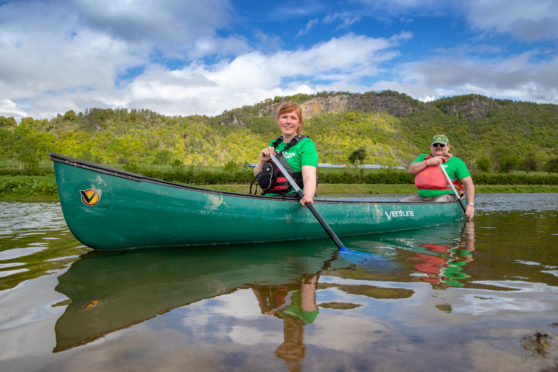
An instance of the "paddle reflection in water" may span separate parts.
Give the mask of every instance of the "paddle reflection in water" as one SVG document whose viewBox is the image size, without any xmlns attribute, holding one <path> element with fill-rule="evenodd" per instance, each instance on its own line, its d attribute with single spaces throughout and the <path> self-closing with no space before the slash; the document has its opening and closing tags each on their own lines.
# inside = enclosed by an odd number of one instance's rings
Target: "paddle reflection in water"
<svg viewBox="0 0 558 372">
<path fill-rule="evenodd" d="M 384 253 L 364 257 L 358 261 L 358 252 L 346 259 L 373 272 L 396 271 L 400 274 L 399 281 L 406 281 L 409 275 L 419 281 L 430 283 L 436 288 L 464 286 L 464 280 L 471 278 L 465 271 L 466 264 L 473 261 L 472 253 L 475 249 L 474 230 L 474 221 L 452 223 L 420 229 L 382 234 L 372 237 L 366 241 L 353 241 L 352 245 L 368 252 L 379 252 L 383 250 Z M 392 258 L 387 252 L 391 251 Z"/>
</svg>

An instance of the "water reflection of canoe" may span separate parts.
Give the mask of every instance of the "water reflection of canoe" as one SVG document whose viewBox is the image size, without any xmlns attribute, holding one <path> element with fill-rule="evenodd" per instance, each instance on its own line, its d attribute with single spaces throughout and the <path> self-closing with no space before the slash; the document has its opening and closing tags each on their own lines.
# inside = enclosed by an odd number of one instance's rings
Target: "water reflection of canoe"
<svg viewBox="0 0 558 372">
<path fill-rule="evenodd" d="M 73 264 L 67 272 L 59 277 L 59 283 L 56 290 L 69 298 L 70 302 L 56 324 L 56 352 L 89 342 L 110 333 L 147 320 L 176 308 L 245 288 L 255 288 L 297 284 L 303 276 L 316 274 L 343 277 L 345 272 L 353 279 L 358 278 L 380 280 L 385 277 L 407 281 L 409 273 L 394 256 L 393 248 L 422 251 L 421 245 L 427 242 L 433 243 L 453 240 L 458 234 L 459 224 L 448 224 L 434 229 L 437 233 L 432 236 L 432 229 L 420 229 L 388 234 L 379 234 L 370 239 L 359 237 L 347 238 L 345 242 L 352 248 L 352 255 L 339 253 L 328 239 L 301 242 L 237 245 L 233 247 L 218 246 L 201 249 L 164 248 L 148 250 L 132 250 L 108 252 L 102 251 L 91 252 Z M 389 290 L 371 285 L 363 293 L 381 298 L 401 298 L 410 296 L 412 291 L 402 288 Z M 345 283 L 340 289 L 349 293 L 362 291 L 362 283 L 352 287 Z M 330 281 L 326 286 L 335 285 Z"/>
<path fill-rule="evenodd" d="M 330 262 L 335 256 L 336 250 L 327 240 L 317 240 L 312 242 L 294 242 L 288 245 L 270 244 L 265 246 L 255 245 L 228 247 L 213 247 L 202 250 L 174 248 L 164 248 L 152 250 L 135 250 L 119 252 L 91 252 L 73 264 L 67 272 L 59 277 L 59 283 L 56 290 L 69 298 L 71 302 L 56 323 L 56 346 L 54 351 L 59 351 L 92 341 L 106 334 L 144 321 L 178 307 L 254 285 L 273 285 L 294 283 L 304 274 L 316 274 L 326 267 L 331 269 Z M 340 259 L 337 264 L 348 265 Z"/>
<path fill-rule="evenodd" d="M 56 154 L 50 154 L 53 161 L 60 200 L 65 219 L 70 229 L 77 239 L 90 247 L 98 249 L 115 249 L 135 247 L 220 244 L 310 239 L 328 237 L 310 212 L 295 200 L 215 191 L 167 182 Z M 316 208 L 339 236 L 350 236 L 414 228 L 440 224 L 461 219 L 461 212 L 456 203 L 413 203 L 316 199 Z"/>
<path fill-rule="evenodd" d="M 458 287 L 464 286 L 463 280 L 470 278 L 464 271 L 465 265 L 473 260 L 472 253 L 474 249 L 474 224 L 470 221 L 466 226 L 461 223 L 447 224 L 426 229 L 414 230 L 403 233 L 382 234 L 376 243 L 413 253 L 415 254 L 406 260 L 412 264 L 411 272 L 422 281 L 436 285 Z"/>
<path fill-rule="evenodd" d="M 363 240 L 361 244 L 358 240 L 353 240 L 351 247 L 353 249 L 375 252 L 375 250 L 370 248 L 366 249 L 365 247 L 389 247 L 416 253 L 435 254 L 424 247 L 427 245 L 432 245 L 437 244 L 453 246 L 458 246 L 461 238 L 464 232 L 464 226 L 463 222 L 453 222 L 447 224 L 421 229 L 416 229 L 403 232 L 394 232 L 377 235 L 373 239 Z"/>
</svg>

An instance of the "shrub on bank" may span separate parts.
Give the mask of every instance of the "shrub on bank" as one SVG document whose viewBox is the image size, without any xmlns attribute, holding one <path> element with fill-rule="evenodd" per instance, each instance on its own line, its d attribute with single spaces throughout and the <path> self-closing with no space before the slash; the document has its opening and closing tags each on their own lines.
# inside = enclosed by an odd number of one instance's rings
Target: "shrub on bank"
<svg viewBox="0 0 558 372">
<path fill-rule="evenodd" d="M 47 169 L 41 168 L 29 169 L 7 168 L 0 168 L 0 176 L 19 176 L 23 175 L 30 176 L 40 176 L 53 175 L 54 173 L 53 169 Z"/>
<path fill-rule="evenodd" d="M 482 173 L 473 175 L 474 184 L 493 185 L 558 185 L 558 176 L 554 175 L 525 175 L 503 174 L 486 174 Z"/>
<path fill-rule="evenodd" d="M 253 168 L 243 167 L 209 170 L 192 166 L 167 171 L 152 169 L 137 169 L 136 172 L 148 177 L 179 183 L 197 185 L 236 184 L 247 184 L 253 180 Z M 414 177 L 403 170 L 367 170 L 355 168 L 356 169 L 326 169 L 328 170 L 318 169 L 319 183 L 324 184 L 414 184 Z M 558 185 L 558 175 L 528 175 L 506 174 L 492 174 L 481 173 L 472 175 L 476 185 Z M 22 188 L 28 187 L 28 181 L 21 181 L 26 177 L 41 179 L 41 177 L 50 179 L 49 185 L 41 185 L 52 191 L 52 185 L 54 185 L 54 178 L 52 169 L 37 169 L 30 171 L 11 168 L 1 168 L 0 173 L 0 178 L 5 179 L 0 186 L 0 193 L 9 184 L 11 188 L 19 187 L 17 183 L 22 182 Z M 39 185 L 32 186 L 30 190 L 39 190 Z"/>
<path fill-rule="evenodd" d="M 253 178 L 253 168 L 243 169 L 234 172 L 214 171 L 201 171 L 191 167 L 186 170 L 169 172 L 150 170 L 139 170 L 144 176 L 175 182 L 189 184 L 235 184 L 250 183 Z M 385 171 L 365 172 L 359 171 L 355 172 L 345 171 L 330 172 L 332 171 L 322 172 L 318 171 L 319 183 L 336 184 L 350 184 L 354 183 L 377 184 L 414 184 L 414 176 L 404 171 Z M 558 176 L 554 175 L 524 175 L 502 174 L 477 174 L 473 175 L 474 184 L 485 185 L 558 185 Z"/>
<path fill-rule="evenodd" d="M 338 184 L 364 183 L 369 184 L 414 184 L 414 177 L 405 172 L 400 172 L 389 171 L 385 172 L 327 172 L 323 173 L 319 172 L 319 183 Z"/>
<path fill-rule="evenodd" d="M 9 193 L 21 195 L 37 196 L 42 195 L 54 195 L 57 193 L 57 189 L 54 176 L 50 175 L 51 176 L 0 176 L 0 196 Z"/>
<path fill-rule="evenodd" d="M 191 167 L 186 170 L 182 170 L 167 172 L 156 170 L 146 170 L 139 172 L 145 176 L 172 182 L 187 184 L 202 184 L 206 185 L 223 184 L 239 184 L 250 183 L 254 177 L 252 169 L 243 169 L 242 171 L 232 172 L 225 172 L 201 171 Z"/>
</svg>

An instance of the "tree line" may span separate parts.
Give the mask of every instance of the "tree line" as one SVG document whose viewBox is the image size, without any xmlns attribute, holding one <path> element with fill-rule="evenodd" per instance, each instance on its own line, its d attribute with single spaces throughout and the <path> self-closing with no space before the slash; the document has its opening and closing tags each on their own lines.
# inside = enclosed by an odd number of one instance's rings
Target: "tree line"
<svg viewBox="0 0 558 372">
<path fill-rule="evenodd" d="M 428 104 L 411 102 L 413 98 L 394 92 L 384 94 L 413 103 L 417 108 L 410 114 L 396 116 L 390 113 L 359 110 L 319 113 L 305 120 L 305 133 L 313 139 L 320 155 L 320 162 L 338 164 L 378 164 L 388 166 L 406 166 L 419 154 L 428 150 L 429 141 L 433 134 L 446 133 L 452 142 L 452 153 L 465 160 L 472 173 L 495 172 L 509 173 L 514 170 L 558 172 L 558 106 L 497 100 L 476 96 L 461 96 L 443 99 Z M 135 168 L 153 166 L 174 167 L 239 165 L 257 160 L 259 150 L 280 134 L 270 108 L 282 101 L 295 101 L 302 103 L 317 97 L 327 97 L 337 93 L 321 93 L 317 95 L 299 95 L 288 97 L 278 97 L 250 106 L 241 107 L 213 117 L 200 115 L 182 116 L 166 116 L 144 109 L 112 109 L 94 108 L 78 113 L 71 110 L 50 119 L 23 118 L 19 124 L 14 118 L 0 116 L 0 160 L 4 163 L 16 162 L 26 169 L 36 169 L 42 161 L 46 161 L 48 152 L 55 152 L 89 161 Z M 490 110 L 480 114 L 470 102 L 485 104 Z"/>
</svg>

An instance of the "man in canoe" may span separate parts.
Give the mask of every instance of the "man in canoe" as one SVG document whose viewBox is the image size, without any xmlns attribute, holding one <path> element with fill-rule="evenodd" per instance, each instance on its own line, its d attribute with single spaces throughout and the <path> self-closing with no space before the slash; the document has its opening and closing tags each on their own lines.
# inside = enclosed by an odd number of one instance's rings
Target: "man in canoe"
<svg viewBox="0 0 558 372">
<path fill-rule="evenodd" d="M 450 143 L 446 135 L 440 134 L 433 136 L 430 147 L 430 154 L 420 154 L 409 166 L 408 173 L 415 175 L 415 184 L 418 189 L 418 195 L 414 195 L 403 199 L 404 202 L 414 202 L 433 201 L 438 202 L 457 201 L 454 191 L 448 182 L 440 167 L 442 165 L 457 190 L 464 190 L 467 202 L 465 214 L 470 221 L 474 216 L 474 208 L 475 188 L 471 177 L 464 162 L 460 159 L 450 153 Z"/>
<path fill-rule="evenodd" d="M 268 147 L 261 150 L 259 161 L 254 170 L 254 174 L 265 195 L 282 195 L 296 197 L 297 195 L 286 179 L 271 161 L 270 154 L 275 155 L 303 191 L 305 196 L 300 199 L 301 205 L 312 204 L 317 185 L 317 175 L 318 155 L 314 144 L 310 138 L 301 134 L 304 126 L 302 111 L 299 105 L 295 103 L 284 103 L 279 108 L 276 118 L 282 136 L 270 142 Z"/>
</svg>

